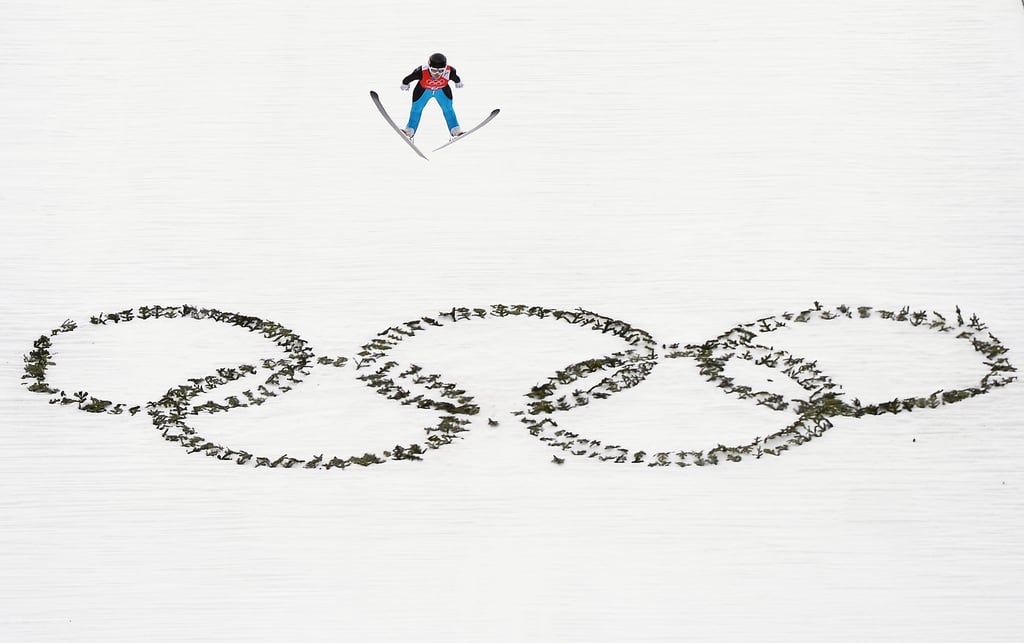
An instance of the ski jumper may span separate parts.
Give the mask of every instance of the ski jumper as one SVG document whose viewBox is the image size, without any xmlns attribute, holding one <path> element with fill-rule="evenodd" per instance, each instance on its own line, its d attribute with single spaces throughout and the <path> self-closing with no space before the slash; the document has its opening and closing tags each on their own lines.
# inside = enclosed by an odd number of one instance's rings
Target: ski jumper
<svg viewBox="0 0 1024 643">
<path fill-rule="evenodd" d="M 435 78 L 431 75 L 428 64 L 417 68 L 402 80 L 402 85 L 409 85 L 414 81 L 418 81 L 413 91 L 412 98 L 412 105 L 407 127 L 414 131 L 418 129 L 423 109 L 431 99 L 435 99 L 441 107 L 449 131 L 459 126 L 458 120 L 453 107 L 453 93 L 448 81 L 457 83 L 461 81 L 454 67 L 446 65 L 444 71 Z"/>
</svg>

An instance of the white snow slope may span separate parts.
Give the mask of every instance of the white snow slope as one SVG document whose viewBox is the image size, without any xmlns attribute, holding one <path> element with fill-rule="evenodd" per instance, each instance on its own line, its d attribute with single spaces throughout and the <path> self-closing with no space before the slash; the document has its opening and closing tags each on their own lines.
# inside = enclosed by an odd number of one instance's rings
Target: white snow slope
<svg viewBox="0 0 1024 643">
<path fill-rule="evenodd" d="M 649 333 L 656 345 L 649 376 L 637 386 L 552 417 L 563 431 L 647 454 L 744 444 L 782 430 L 797 416 L 726 394 L 663 344 L 701 344 L 740 324 L 820 305 L 978 315 L 1017 366 L 1024 343 L 1024 7 L 1010 0 L 553 3 L 536 0 L 379 3 L 5 0 L 0 12 L 0 641 L 358 640 L 363 641 L 1019 641 L 1024 627 L 1024 384 L 1017 382 L 952 405 L 877 416 L 839 417 L 824 435 L 779 455 L 702 467 L 653 467 L 574 456 L 530 434 L 518 415 L 528 391 L 571 364 L 630 348 L 621 338 L 548 319 L 507 317 L 449 323 L 404 340 L 390 354 L 465 390 L 481 408 L 459 440 L 418 460 L 326 470 L 238 466 L 164 440 L 146 415 L 86 413 L 28 389 L 24 359 L 40 336 L 72 319 L 79 329 L 54 335 L 46 381 L 56 389 L 143 407 L 189 379 L 284 355 L 261 335 L 211 321 L 154 319 L 92 326 L 89 316 L 157 305 L 213 308 L 278 322 L 303 339 L 316 357 L 353 357 L 382 330 L 446 310 L 516 304 L 593 312 Z M 213 442 L 268 455 L 363 454 L 423 439 L 440 414 L 377 396 L 352 360 L 342 368 L 316 365 L 302 383 L 259 406 L 186 418 L 188 426 Z M 882 402 L 977 386 L 990 362 L 956 334 L 855 316 L 789 326 L 756 339 L 811 361 L 851 400 Z M 463 126 L 502 108 L 490 126 L 423 162 L 402 144 L 368 101 L 373 88 L 401 124 L 409 106 L 399 80 L 434 51 L 445 52 L 466 83 L 454 99 Z M 736 358 L 729 376 L 795 399 L 808 396 L 784 375 Z M 416 139 L 427 150 L 447 140 L 439 109 L 431 104 Z"/>
</svg>

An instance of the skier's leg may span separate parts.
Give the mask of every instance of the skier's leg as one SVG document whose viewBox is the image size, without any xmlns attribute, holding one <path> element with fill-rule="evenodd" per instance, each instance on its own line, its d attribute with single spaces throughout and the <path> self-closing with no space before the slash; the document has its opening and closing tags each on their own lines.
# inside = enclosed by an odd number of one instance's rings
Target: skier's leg
<svg viewBox="0 0 1024 643">
<path fill-rule="evenodd" d="M 444 92 L 440 91 L 436 93 L 436 98 L 443 112 L 449 131 L 454 135 L 462 132 L 454 109 L 452 99 L 446 96 Z M 457 133 L 455 130 L 458 128 Z"/>
<path fill-rule="evenodd" d="M 433 92 L 425 91 L 413 101 L 406 129 L 412 130 L 413 134 L 418 129 L 423 109 L 432 96 Z"/>
</svg>

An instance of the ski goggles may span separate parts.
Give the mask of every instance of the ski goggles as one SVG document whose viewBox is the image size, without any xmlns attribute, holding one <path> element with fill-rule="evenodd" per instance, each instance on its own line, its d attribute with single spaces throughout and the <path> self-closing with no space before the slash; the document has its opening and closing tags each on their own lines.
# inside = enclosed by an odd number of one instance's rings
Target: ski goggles
<svg viewBox="0 0 1024 643">
<path fill-rule="evenodd" d="M 441 68 L 435 67 L 429 67 L 429 71 L 433 74 L 440 74 L 444 72 L 446 68 L 442 67 Z"/>
</svg>

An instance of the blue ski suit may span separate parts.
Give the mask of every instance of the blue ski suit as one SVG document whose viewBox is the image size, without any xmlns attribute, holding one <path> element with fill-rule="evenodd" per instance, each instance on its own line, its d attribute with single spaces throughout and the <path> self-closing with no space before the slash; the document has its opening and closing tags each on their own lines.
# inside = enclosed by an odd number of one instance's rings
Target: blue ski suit
<svg viewBox="0 0 1024 643">
<path fill-rule="evenodd" d="M 435 99 L 441 107 L 449 131 L 460 125 L 453 107 L 453 94 L 449 82 L 462 83 L 454 67 L 446 66 L 444 72 L 435 78 L 431 75 L 428 64 L 414 69 L 411 73 L 402 80 L 402 84 L 406 86 L 417 80 L 412 97 L 412 104 L 407 127 L 414 131 L 418 129 L 423 109 L 431 99 Z"/>
</svg>

